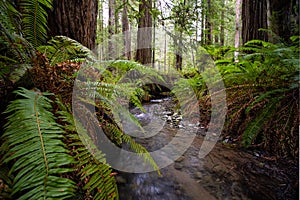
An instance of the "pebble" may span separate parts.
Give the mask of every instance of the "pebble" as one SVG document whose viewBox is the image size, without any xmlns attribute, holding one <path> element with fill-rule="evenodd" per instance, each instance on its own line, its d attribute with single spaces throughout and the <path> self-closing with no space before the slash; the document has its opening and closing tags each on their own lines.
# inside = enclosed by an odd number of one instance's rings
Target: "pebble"
<svg viewBox="0 0 300 200">
<path fill-rule="evenodd" d="M 183 168 L 183 164 L 179 163 L 180 162 L 175 162 L 174 167 L 175 169 L 180 170 Z"/>
<path fill-rule="evenodd" d="M 196 178 L 201 179 L 203 176 L 204 175 L 200 172 L 196 172 L 195 175 Z"/>
</svg>

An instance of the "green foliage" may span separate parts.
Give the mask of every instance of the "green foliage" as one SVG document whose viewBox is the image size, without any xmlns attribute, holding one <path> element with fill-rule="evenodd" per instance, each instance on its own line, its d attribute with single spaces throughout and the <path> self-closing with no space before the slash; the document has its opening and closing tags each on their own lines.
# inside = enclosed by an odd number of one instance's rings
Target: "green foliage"
<svg viewBox="0 0 300 200">
<path fill-rule="evenodd" d="M 0 37 L 0 42 L 1 46 L 0 51 L 0 78 L 7 78 L 12 81 L 17 81 L 25 72 L 28 69 L 35 54 L 33 46 L 25 39 L 21 36 L 20 31 L 20 19 L 21 15 L 14 7 L 9 1 L 1 1 L 0 6 L 1 17 L 0 22 L 0 30 L 1 28 Z"/>
<path fill-rule="evenodd" d="M 56 36 L 46 43 L 48 44 L 47 45 L 43 45 L 38 47 L 37 50 L 40 52 L 44 53 L 47 57 L 51 66 L 61 62 L 69 60 L 74 61 L 79 61 L 87 58 L 91 60 L 95 60 L 93 53 L 89 49 L 78 42 L 68 37 L 64 36 Z"/>
<path fill-rule="evenodd" d="M 64 133 L 60 125 L 55 122 L 56 118 L 51 112 L 52 107 L 51 102 L 45 95 L 50 95 L 46 93 L 42 94 L 38 92 L 30 91 L 25 89 L 21 89 L 15 92 L 23 99 L 18 99 L 11 102 L 7 108 L 6 113 L 9 114 L 8 118 L 8 122 L 5 127 L 5 131 L 2 137 L 4 143 L 1 148 L 1 152 L 5 152 L 4 161 L 5 163 L 14 161 L 10 173 L 15 175 L 12 188 L 12 195 L 18 197 L 18 199 L 65 199 L 73 195 L 75 191 L 75 183 L 68 179 L 60 176 L 73 170 L 67 166 L 74 163 L 74 159 L 71 157 L 62 140 L 65 138 Z"/>
<path fill-rule="evenodd" d="M 77 133 L 86 135 L 85 139 L 89 138 L 85 129 L 81 126 L 76 128 L 73 116 L 69 110 L 59 101 L 57 102 L 60 108 L 59 114 L 61 119 L 66 123 L 64 128 L 71 133 L 67 135 L 70 142 L 68 145 L 72 152 L 75 156 L 76 164 L 77 171 L 81 181 L 85 183 L 83 187 L 84 190 L 87 190 L 89 195 L 92 195 L 94 200 L 103 199 L 118 199 L 118 192 L 116 183 L 113 174 L 112 170 L 106 162 L 105 156 L 94 144 L 93 140 L 82 141 Z M 90 149 L 88 150 L 84 144 L 89 145 Z M 79 122 L 76 123 L 79 124 Z"/>
<path fill-rule="evenodd" d="M 238 132 L 243 132 L 243 143 L 247 147 L 254 143 L 259 142 L 273 151 L 281 152 L 285 151 L 284 154 L 288 154 L 292 152 L 292 147 L 286 147 L 289 145 L 283 145 L 283 138 L 295 138 L 295 126 L 294 122 L 298 116 L 288 117 L 291 111 L 287 105 L 294 109 L 299 107 L 298 102 L 295 97 L 299 87 L 299 43 L 295 42 L 299 37 L 295 37 L 290 38 L 294 42 L 292 46 L 287 46 L 283 44 L 274 44 L 259 40 L 253 40 L 246 43 L 245 46 L 239 49 L 240 53 L 239 61 L 237 63 L 227 62 L 221 59 L 217 64 L 224 78 L 227 90 L 230 94 L 229 101 L 230 108 L 229 117 L 230 124 L 229 129 L 235 129 L 239 125 Z M 271 123 L 278 120 L 277 116 L 282 116 L 277 123 L 286 125 L 279 127 Z M 269 135 L 270 131 L 278 134 L 282 134 L 282 136 Z M 280 146 L 285 149 L 280 151 Z M 263 141 L 259 140 L 258 138 L 263 138 Z M 273 147 L 269 146 L 273 143 Z"/>
<path fill-rule="evenodd" d="M 137 143 L 129 136 L 122 132 L 123 129 L 122 120 L 126 119 L 126 121 L 138 127 L 141 132 L 145 132 L 136 118 L 132 115 L 128 109 L 129 103 L 131 103 L 145 112 L 144 108 L 142 106 L 140 98 L 140 91 L 143 85 L 149 82 L 153 82 L 153 77 L 163 82 L 163 78 L 157 73 L 149 68 L 135 62 L 125 61 L 120 60 L 118 61 L 99 63 L 86 63 L 85 67 L 81 69 L 83 73 L 80 73 L 79 76 L 84 76 L 83 80 L 93 78 L 86 74 L 85 68 L 90 69 L 93 67 L 103 74 L 108 75 L 103 77 L 100 74 L 94 81 L 90 80 L 84 83 L 77 79 L 77 84 L 80 85 L 80 90 L 85 91 L 97 91 L 92 93 L 92 94 L 95 99 L 91 98 L 89 92 L 86 94 L 85 98 L 79 106 L 83 107 L 81 113 L 89 113 L 89 119 L 90 121 L 93 115 L 88 108 L 90 106 L 95 106 L 97 111 L 103 115 L 101 116 L 97 116 L 100 124 L 110 139 L 117 145 L 128 144 L 131 150 L 144 156 L 145 161 L 146 161 L 153 166 L 154 170 L 158 170 L 158 167 L 151 156 L 143 146 Z M 86 127 L 82 122 L 82 126 L 86 129 L 90 127 Z M 83 119 L 84 115 L 80 118 Z M 92 137 L 90 134 L 88 137 Z"/>
<path fill-rule="evenodd" d="M 26 39 L 35 47 L 42 45 L 45 41 L 47 37 L 47 9 L 52 9 L 52 0 L 21 0 L 20 3 L 21 8 L 22 12 L 22 18 L 23 32 L 25 36 Z"/>
</svg>

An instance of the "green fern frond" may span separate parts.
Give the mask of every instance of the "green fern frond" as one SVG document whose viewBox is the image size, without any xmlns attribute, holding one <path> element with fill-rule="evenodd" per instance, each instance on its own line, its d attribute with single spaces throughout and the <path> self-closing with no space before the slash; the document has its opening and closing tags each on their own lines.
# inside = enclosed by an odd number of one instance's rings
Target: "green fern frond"
<svg viewBox="0 0 300 200">
<path fill-rule="evenodd" d="M 107 127 L 108 131 L 113 134 L 115 138 L 121 138 L 122 141 L 129 145 L 130 149 L 136 153 L 142 155 L 144 159 L 144 161 L 148 163 L 152 166 L 154 170 L 158 172 L 159 175 L 161 175 L 159 168 L 156 163 L 153 159 L 149 152 L 148 152 L 146 148 L 136 142 L 133 138 L 128 135 L 124 134 L 120 129 L 113 124 L 108 124 Z"/>
<path fill-rule="evenodd" d="M 72 196 L 75 190 L 75 183 L 69 179 L 60 177 L 62 174 L 73 171 L 66 166 L 74 163 L 73 158 L 68 154 L 69 152 L 62 141 L 64 138 L 64 132 L 61 128 L 55 121 L 55 116 L 49 111 L 52 109 L 51 102 L 45 95 L 50 94 L 31 91 L 22 88 L 15 92 L 23 99 L 17 99 L 10 103 L 5 112 L 8 116 L 8 122 L 5 127 L 5 132 L 2 137 L 5 143 L 3 151 L 6 153 L 4 162 L 14 162 L 10 173 L 15 174 L 12 191 L 12 195 L 20 195 L 17 199 L 64 199 Z"/>
<path fill-rule="evenodd" d="M 54 65 L 60 62 L 62 62 L 68 60 L 80 61 L 81 60 L 87 59 L 91 60 L 95 60 L 95 56 L 91 50 L 84 46 L 80 43 L 66 36 L 56 36 L 46 43 L 49 43 L 46 45 L 40 46 L 37 48 L 39 52 L 45 53 L 49 61 L 50 65 Z"/>
<path fill-rule="evenodd" d="M 261 110 L 259 114 L 253 121 L 249 123 L 247 127 L 243 133 L 243 142 L 245 147 L 249 147 L 255 139 L 259 133 L 263 128 L 264 127 L 264 123 L 268 121 L 276 112 L 276 107 L 278 104 L 279 101 L 280 103 L 281 98 L 275 98 L 266 105 L 266 107 Z"/>
<path fill-rule="evenodd" d="M 289 88 L 278 88 L 280 89 L 276 89 L 269 91 L 268 91 L 262 94 L 257 98 L 246 108 L 245 112 L 248 113 L 252 109 L 254 105 L 260 102 L 265 101 L 270 98 L 277 98 L 284 95 L 284 91 L 285 92 L 289 90 Z"/>
<path fill-rule="evenodd" d="M 75 158 L 77 167 L 79 170 L 78 174 L 83 182 L 86 182 L 83 189 L 87 190 L 92 195 L 94 200 L 111 199 L 118 199 L 118 192 L 116 183 L 112 170 L 106 162 L 105 155 L 93 145 L 93 141 L 89 140 L 83 142 L 75 131 L 85 135 L 85 139 L 89 138 L 87 133 L 85 129 L 81 126 L 79 122 L 76 122 L 77 126 L 77 130 L 76 128 L 74 119 L 72 114 L 68 111 L 67 107 L 62 104 L 61 101 L 56 101 L 60 108 L 60 111 L 58 111 L 60 118 L 67 124 L 63 127 L 72 132 L 69 136 L 72 142 L 69 146 L 73 148 L 73 152 L 76 156 Z M 89 150 L 83 144 L 91 146 Z"/>
<path fill-rule="evenodd" d="M 52 9 L 52 0 L 21 0 L 20 3 L 21 8 L 22 12 L 23 32 L 25 34 L 25 38 L 30 41 L 33 45 L 35 47 L 37 47 L 44 43 L 47 37 L 47 9 Z"/>
<path fill-rule="evenodd" d="M 0 2 L 0 11 L 1 15 L 0 22 L 2 28 L 4 28 L 11 33 L 15 32 L 18 33 L 19 31 L 19 26 L 20 14 L 13 5 L 10 1 L 5 0 Z"/>
<path fill-rule="evenodd" d="M 263 47 L 275 46 L 274 45 L 273 43 L 272 45 L 272 43 L 261 40 L 251 40 L 247 42 L 246 41 L 245 46 Z"/>
</svg>

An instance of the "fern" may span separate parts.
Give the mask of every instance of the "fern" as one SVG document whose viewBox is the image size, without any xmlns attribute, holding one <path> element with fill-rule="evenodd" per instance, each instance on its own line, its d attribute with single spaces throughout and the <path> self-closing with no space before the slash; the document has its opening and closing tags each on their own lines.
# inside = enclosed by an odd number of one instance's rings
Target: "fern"
<svg viewBox="0 0 300 200">
<path fill-rule="evenodd" d="M 253 121 L 249 123 L 247 127 L 243 133 L 243 143 L 245 147 L 249 147 L 252 143 L 263 128 L 264 127 L 264 123 L 268 121 L 275 113 L 276 111 L 276 107 L 280 101 L 281 98 L 277 98 L 272 101 L 268 103 L 266 107 L 261 110 L 259 114 Z"/>
<path fill-rule="evenodd" d="M 12 195 L 18 196 L 18 199 L 64 199 L 73 195 L 75 188 L 75 183 L 67 178 L 62 178 L 61 175 L 73 171 L 66 166 L 74 162 L 73 158 L 68 154 L 69 152 L 62 141 L 64 138 L 64 132 L 61 128 L 55 121 L 55 116 L 49 111 L 52 109 L 51 102 L 45 95 L 50 94 L 31 91 L 22 88 L 15 92 L 23 99 L 17 99 L 10 103 L 5 112 L 8 116 L 8 122 L 5 127 L 5 132 L 1 138 L 5 141 L 2 150 L 5 154 L 5 163 L 12 161 L 14 162 L 10 172 L 15 175 L 12 190 Z"/>
<path fill-rule="evenodd" d="M 276 128 L 279 130 L 267 130 L 266 127 L 270 127 L 273 121 L 279 120 L 275 117 L 280 115 L 289 116 L 290 109 L 285 108 L 279 109 L 279 107 L 288 103 L 292 105 L 298 105 L 295 102 L 296 98 L 288 99 L 295 95 L 299 87 L 299 43 L 294 42 L 291 47 L 283 44 L 274 44 L 258 40 L 254 40 L 247 43 L 238 50 L 241 52 L 249 52 L 239 57 L 239 63 L 227 63 L 222 61 L 218 62 L 218 67 L 224 77 L 226 89 L 229 93 L 228 98 L 229 105 L 231 105 L 230 112 L 228 117 L 233 124 L 228 126 L 243 135 L 242 139 L 243 143 L 247 147 L 255 142 L 255 138 L 266 138 L 270 132 L 280 133 L 286 137 L 292 137 L 293 131 L 296 127 L 286 127 L 288 125 L 295 126 L 289 122 L 297 119 L 281 118 L 285 120 L 279 123 L 286 124 L 284 129 Z M 279 139 L 276 141 L 263 141 L 264 145 L 270 149 L 274 149 L 278 150 L 281 143 L 283 136 L 271 136 Z M 297 36 L 291 38 L 292 42 L 297 40 Z M 275 143 L 279 147 L 270 147 Z"/>
<path fill-rule="evenodd" d="M 13 6 L 9 1 L 1 1 L 0 6 L 1 17 L 0 22 L 0 42 L 1 46 L 0 51 L 1 56 L 0 57 L 0 78 L 7 78 L 14 82 L 19 80 L 20 77 L 24 74 L 31 62 L 35 55 L 35 51 L 32 45 L 19 34 L 20 32 L 20 14 Z"/>
<path fill-rule="evenodd" d="M 64 128 L 72 133 L 68 134 L 70 140 L 72 141 L 68 146 L 73 149 L 73 154 L 75 155 L 76 165 L 78 170 L 78 174 L 83 182 L 85 182 L 84 189 L 88 191 L 88 193 L 92 194 L 94 200 L 103 199 L 118 199 L 118 192 L 116 182 L 114 178 L 112 170 L 106 162 L 105 155 L 94 146 L 92 140 L 86 141 L 82 141 L 79 137 L 77 133 L 78 131 L 82 136 L 82 134 L 86 135 L 85 139 L 89 138 L 86 131 L 82 126 L 78 126 L 81 123 L 77 122 L 77 128 L 76 128 L 74 119 L 72 114 L 68 111 L 67 107 L 63 105 L 60 101 L 56 101 L 60 108 L 59 114 L 61 119 L 66 123 Z M 89 150 L 83 144 L 91 146 Z"/>
<path fill-rule="evenodd" d="M 46 45 L 39 46 L 37 49 L 40 52 L 44 53 L 47 57 L 49 61 L 50 65 L 54 65 L 60 62 L 62 62 L 68 60 L 74 60 L 76 61 L 84 59 L 95 60 L 95 55 L 93 55 L 92 51 L 78 42 L 77 41 L 65 36 L 55 36 L 55 37 L 48 41 Z"/>
<path fill-rule="evenodd" d="M 25 33 L 25 38 L 32 43 L 34 47 L 37 47 L 44 43 L 47 37 L 47 9 L 51 10 L 52 6 L 52 0 L 21 0 L 20 2 L 21 10 L 23 10 L 22 14 L 23 30 L 24 35 Z"/>
</svg>

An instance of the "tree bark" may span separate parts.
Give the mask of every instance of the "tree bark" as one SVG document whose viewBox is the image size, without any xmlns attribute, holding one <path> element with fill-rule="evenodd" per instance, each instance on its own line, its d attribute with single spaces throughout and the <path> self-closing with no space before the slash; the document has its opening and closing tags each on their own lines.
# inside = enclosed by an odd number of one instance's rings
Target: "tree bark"
<svg viewBox="0 0 300 200">
<path fill-rule="evenodd" d="M 284 0 L 286 1 L 278 0 L 273 0 L 269 2 L 270 5 L 271 19 L 270 21 L 271 29 L 275 34 L 275 35 L 279 36 L 282 41 L 288 42 L 290 37 L 294 35 L 299 35 L 299 1 L 297 0 Z"/>
<path fill-rule="evenodd" d="M 125 56 L 129 61 L 131 58 L 131 38 L 129 22 L 128 17 L 128 9 L 126 3 L 126 1 L 124 0 L 124 7 L 122 13 L 122 31 L 124 35 L 124 52 Z"/>
<path fill-rule="evenodd" d="M 48 23 L 49 29 L 48 34 L 49 36 L 64 35 L 76 40 L 85 46 L 91 49 L 94 49 L 96 44 L 97 17 L 98 11 L 98 0 L 86 0 L 82 1 L 74 0 L 53 0 L 53 10 L 49 12 L 48 19 Z"/>
<path fill-rule="evenodd" d="M 243 44 L 251 40 L 256 39 L 267 41 L 268 41 L 268 35 L 265 31 L 261 31 L 258 29 L 267 29 L 267 7 L 266 0 L 243 0 L 242 5 L 242 38 Z"/>
<path fill-rule="evenodd" d="M 211 17 L 211 0 L 207 0 L 207 10 L 206 14 L 207 12 L 206 17 L 206 40 L 205 44 L 207 45 L 211 45 L 212 43 L 212 24 L 210 19 Z"/>
<path fill-rule="evenodd" d="M 112 37 L 116 32 L 116 22 L 115 13 L 116 1 L 114 0 L 109 0 L 108 3 L 109 10 L 108 27 L 108 40 L 109 38 L 108 45 L 108 53 L 109 59 L 113 59 L 116 55 L 116 46 L 115 42 Z"/>
<path fill-rule="evenodd" d="M 236 22 L 235 37 L 235 48 L 238 48 L 240 45 L 240 14 L 241 4 L 241 0 L 236 0 Z M 238 53 L 238 51 L 235 51 L 234 56 L 236 61 L 237 61 Z"/>
<path fill-rule="evenodd" d="M 224 1 L 226 0 L 222 1 L 222 6 L 223 8 L 221 12 L 221 19 L 220 34 L 220 45 L 223 46 L 224 46 L 225 40 L 225 11 L 224 9 L 226 5 L 226 1 Z"/>
<path fill-rule="evenodd" d="M 152 60 L 152 53 L 151 49 L 152 37 L 152 16 L 150 10 L 151 12 L 152 6 L 152 0 L 141 0 L 139 6 L 139 12 L 141 16 L 138 19 L 138 27 L 137 40 L 137 44 L 136 61 L 137 61 L 143 64 L 151 64 Z"/>
</svg>

